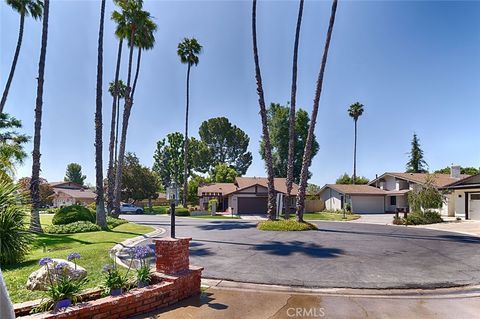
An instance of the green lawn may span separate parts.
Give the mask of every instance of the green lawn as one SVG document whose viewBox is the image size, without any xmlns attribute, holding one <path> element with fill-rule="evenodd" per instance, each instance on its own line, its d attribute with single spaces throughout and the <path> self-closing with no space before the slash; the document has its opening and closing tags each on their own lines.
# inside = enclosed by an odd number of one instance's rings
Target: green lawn
<svg viewBox="0 0 480 319">
<path fill-rule="evenodd" d="M 39 268 L 38 262 L 40 258 L 47 256 L 54 258 L 59 258 L 66 259 L 67 255 L 72 252 L 77 252 L 81 254 L 81 258 L 78 263 L 87 270 L 89 282 L 85 288 L 95 287 L 100 285 L 103 277 L 102 270 L 103 265 L 111 262 L 108 253 L 111 248 L 117 243 L 129 238 L 138 236 L 152 231 L 154 229 L 148 226 L 143 226 L 131 223 L 127 223 L 119 226 L 110 231 L 104 231 L 62 235 L 46 234 L 35 235 L 35 240 L 33 248 L 24 261 L 13 266 L 4 266 L 2 270 L 12 302 L 16 303 L 41 298 L 45 295 L 43 292 L 27 290 L 25 286 L 28 278 L 29 274 Z M 52 215 L 47 215 L 41 214 L 41 221 L 42 225 L 46 225 L 51 224 Z M 46 248 L 46 252 L 42 251 Z"/>
<path fill-rule="evenodd" d="M 194 218 L 211 219 L 239 219 L 241 218 L 235 215 L 233 217 L 230 215 L 214 215 L 216 216 L 208 215 L 201 215 L 197 216 L 189 216 Z"/>
<path fill-rule="evenodd" d="M 346 221 L 355 220 L 361 217 L 360 216 L 355 214 L 346 214 L 346 219 L 343 219 L 343 214 L 339 213 L 323 212 L 319 212 L 315 213 L 305 213 L 304 216 L 304 220 L 322 220 L 337 221 L 341 221 L 348 220 Z M 295 218 L 294 215 L 293 218 Z"/>
</svg>

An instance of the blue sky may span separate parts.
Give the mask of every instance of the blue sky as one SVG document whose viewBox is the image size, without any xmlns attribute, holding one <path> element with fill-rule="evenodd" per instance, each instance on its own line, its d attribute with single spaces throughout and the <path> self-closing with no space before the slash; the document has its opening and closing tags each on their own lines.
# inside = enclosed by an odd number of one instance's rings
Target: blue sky
<svg viewBox="0 0 480 319">
<path fill-rule="evenodd" d="M 321 150 L 312 162 L 312 182 L 319 184 L 334 182 L 339 175 L 352 170 L 353 120 L 347 116 L 347 107 L 357 100 L 365 105 L 365 112 L 359 121 L 358 174 L 371 178 L 386 171 L 404 171 L 413 131 L 419 135 L 426 159 L 432 170 L 454 164 L 480 167 L 480 2 L 412 1 L 340 1 L 334 30 L 316 131 Z M 156 48 L 143 54 L 143 61 L 128 133 L 127 150 L 135 152 L 145 165 L 152 166 L 156 141 L 173 131 L 183 131 L 185 76 L 186 66 L 181 64 L 176 54 L 176 46 L 183 37 L 195 36 L 204 47 L 199 65 L 192 71 L 190 132 L 196 137 L 201 122 L 212 117 L 225 116 L 250 135 L 250 147 L 255 158 L 246 175 L 264 176 L 264 164 L 258 153 L 261 128 L 255 87 L 251 37 L 251 1 L 146 1 L 144 7 L 152 13 L 158 25 Z M 80 162 L 89 183 L 94 183 L 94 122 L 97 38 L 100 5 L 98 1 L 55 1 L 51 3 L 49 37 L 47 53 L 41 152 L 42 175 L 50 181 L 63 180 L 66 165 L 71 162 Z M 292 49 L 298 2 L 294 1 L 260 1 L 257 12 L 260 58 L 267 102 L 286 103 L 290 97 Z M 315 84 L 324 43 L 331 3 L 324 1 L 306 1 L 300 43 L 297 105 L 311 112 Z M 42 23 L 27 19 L 20 58 L 5 110 L 23 121 L 25 134 L 33 135 L 33 125 L 37 70 Z M 3 89 L 10 66 L 17 38 L 19 16 L 2 1 L 0 7 L 0 84 Z M 104 60 L 104 89 L 113 78 L 117 43 L 113 34 L 114 24 L 106 18 Z M 111 108 L 111 96 L 104 94 L 104 141 L 108 141 L 108 132 Z M 32 162 L 28 159 L 18 170 L 18 177 L 30 175 Z M 107 1 L 107 17 L 114 10 L 112 1 Z M 105 167 L 108 160 L 106 147 L 104 154 Z"/>
</svg>

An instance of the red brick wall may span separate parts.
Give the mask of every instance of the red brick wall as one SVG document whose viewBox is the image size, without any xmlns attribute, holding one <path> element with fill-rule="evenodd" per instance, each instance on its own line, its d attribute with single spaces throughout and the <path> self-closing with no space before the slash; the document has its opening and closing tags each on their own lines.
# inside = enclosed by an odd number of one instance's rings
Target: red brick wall
<svg viewBox="0 0 480 319">
<path fill-rule="evenodd" d="M 189 266 L 189 242 L 192 238 L 165 238 L 156 241 L 156 266 L 157 270 L 152 277 L 152 285 L 139 289 L 133 289 L 118 297 L 107 297 L 81 303 L 57 313 L 53 312 L 37 314 L 20 318 L 51 319 L 63 318 L 72 319 L 99 319 L 103 318 L 114 319 L 121 319 L 154 311 L 161 308 L 166 307 L 191 296 L 200 293 L 202 267 Z"/>
<path fill-rule="evenodd" d="M 189 264 L 189 243 L 192 238 L 171 238 L 163 238 L 155 241 L 156 251 L 156 268 L 157 272 L 162 272 L 166 274 L 174 274 L 182 272 L 188 270 Z"/>
<path fill-rule="evenodd" d="M 158 273 L 154 273 L 153 280 L 159 282 L 144 288 L 138 289 L 133 289 L 123 295 L 116 297 L 107 297 L 80 304 L 70 307 L 63 311 L 56 313 L 53 312 L 37 314 L 20 318 L 51 319 L 63 318 L 70 319 L 99 319 L 103 318 L 114 319 L 121 319 L 154 311 L 161 308 L 166 307 L 191 296 L 200 293 L 201 272 L 204 268 L 196 267 L 190 267 L 190 269 L 177 276 L 165 275 Z"/>
</svg>

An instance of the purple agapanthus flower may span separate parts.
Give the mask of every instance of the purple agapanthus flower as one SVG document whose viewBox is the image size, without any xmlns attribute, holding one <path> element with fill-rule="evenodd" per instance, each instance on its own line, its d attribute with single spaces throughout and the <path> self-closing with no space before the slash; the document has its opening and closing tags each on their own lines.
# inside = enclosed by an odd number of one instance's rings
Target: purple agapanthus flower
<svg viewBox="0 0 480 319">
<path fill-rule="evenodd" d="M 152 254 L 153 254 L 154 251 L 148 246 L 139 246 L 135 247 L 135 253 L 134 255 L 136 259 L 143 259 Z"/>
<path fill-rule="evenodd" d="M 64 262 L 60 262 L 55 265 L 55 270 L 58 271 L 63 270 L 68 267 L 69 267 L 68 263 Z"/>
<path fill-rule="evenodd" d="M 77 260 L 75 259 L 80 259 L 81 257 L 81 255 L 79 253 L 75 252 L 70 254 L 69 254 L 67 258 L 68 261 Z"/>
<path fill-rule="evenodd" d="M 113 270 L 114 269 L 113 265 L 109 264 L 107 264 L 102 267 L 103 272 L 109 272 Z"/>
<path fill-rule="evenodd" d="M 40 259 L 39 264 L 41 266 L 45 266 L 49 264 L 53 263 L 53 262 L 52 258 L 48 257 L 44 257 Z"/>
</svg>

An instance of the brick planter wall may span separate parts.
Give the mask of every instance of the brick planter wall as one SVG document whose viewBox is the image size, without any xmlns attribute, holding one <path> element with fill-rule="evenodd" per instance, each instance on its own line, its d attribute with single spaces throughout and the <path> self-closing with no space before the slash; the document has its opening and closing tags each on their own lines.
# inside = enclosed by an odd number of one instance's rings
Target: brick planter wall
<svg viewBox="0 0 480 319">
<path fill-rule="evenodd" d="M 168 273 L 160 272 L 153 273 L 152 280 L 153 284 L 144 288 L 138 289 L 133 289 L 123 295 L 116 297 L 110 296 L 86 302 L 80 303 L 59 312 L 52 312 L 36 314 L 20 318 L 28 319 L 54 319 L 58 318 L 79 319 L 99 319 L 103 318 L 112 319 L 117 319 L 128 318 L 140 314 L 151 312 L 170 305 L 196 294 L 200 294 L 201 274 L 203 268 L 193 266 L 189 266 L 189 259 L 188 254 L 190 238 L 181 238 L 179 239 L 164 239 L 156 241 L 157 265 L 157 270 L 159 263 L 158 259 L 162 260 L 160 263 L 162 269 L 168 271 Z"/>
</svg>

